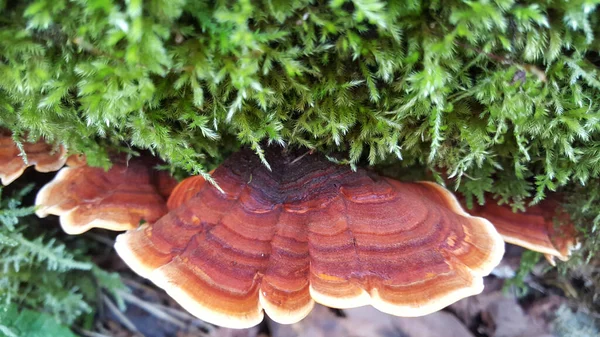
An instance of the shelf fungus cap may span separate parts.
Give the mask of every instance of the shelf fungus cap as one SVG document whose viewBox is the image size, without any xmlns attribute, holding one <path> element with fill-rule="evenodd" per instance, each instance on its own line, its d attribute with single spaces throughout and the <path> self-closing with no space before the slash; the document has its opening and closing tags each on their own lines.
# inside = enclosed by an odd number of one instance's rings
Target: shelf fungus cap
<svg viewBox="0 0 600 337">
<path fill-rule="evenodd" d="M 92 228 L 102 228 L 118 231 L 122 231 L 136 227 L 143 221 L 154 222 L 167 213 L 166 199 L 177 183 L 167 172 L 157 171 L 153 168 L 158 162 L 152 158 L 139 157 L 127 160 L 124 156 L 115 156 L 111 168 L 107 171 L 101 168 L 86 166 L 84 157 L 69 157 L 68 166 L 60 170 L 54 179 L 43 187 L 38 193 L 36 198 L 37 214 L 41 218 L 51 214 L 59 216 L 61 225 L 64 231 L 69 234 L 80 234 Z"/>
<path fill-rule="evenodd" d="M 537 252 L 543 253 L 550 264 L 555 265 L 555 258 L 565 261 L 569 259 L 571 253 L 579 247 L 576 230 L 568 215 L 562 208 L 557 196 L 550 196 L 537 204 L 527 208 L 525 212 L 513 212 L 509 205 L 499 205 L 491 200 L 482 206 L 475 206 L 471 214 L 488 219 L 494 225 L 505 241 Z"/>
<path fill-rule="evenodd" d="M 370 305 L 384 312 L 399 316 L 419 316 L 434 312 L 458 300 L 483 291 L 483 278 L 499 263 L 504 252 L 504 242 L 488 220 L 467 215 L 452 194 L 440 186 L 429 182 L 406 183 L 378 176 L 361 169 L 355 172 L 345 166 L 335 165 L 319 154 L 268 148 L 264 153 L 273 170 L 267 170 L 251 150 L 243 150 L 234 154 L 215 170 L 212 176 L 223 192 L 198 178 L 183 181 L 170 197 L 170 212 L 153 224 L 145 224 L 118 236 L 115 245 L 117 252 L 134 271 L 161 287 L 186 309 L 201 319 L 217 325 L 233 328 L 247 328 L 260 323 L 265 312 L 275 321 L 286 324 L 299 321 L 311 311 L 315 302 L 339 309 Z"/>
<path fill-rule="evenodd" d="M 38 172 L 49 172 L 56 171 L 64 165 L 67 159 L 65 150 L 62 146 L 56 147 L 46 143 L 42 140 L 33 143 L 23 142 L 23 151 L 26 155 L 22 157 L 22 152 L 13 140 L 10 132 L 0 130 L 0 182 L 4 185 L 8 185 L 22 175 L 26 168 L 33 165 Z"/>
<path fill-rule="evenodd" d="M 201 190 L 206 181 L 202 176 L 193 176 L 185 179 L 180 182 L 173 190 L 168 200 L 167 206 L 169 210 L 175 209 L 182 205 L 183 203 L 193 197 L 197 192 Z M 209 174 L 213 174 L 214 170 L 209 173 Z"/>
</svg>

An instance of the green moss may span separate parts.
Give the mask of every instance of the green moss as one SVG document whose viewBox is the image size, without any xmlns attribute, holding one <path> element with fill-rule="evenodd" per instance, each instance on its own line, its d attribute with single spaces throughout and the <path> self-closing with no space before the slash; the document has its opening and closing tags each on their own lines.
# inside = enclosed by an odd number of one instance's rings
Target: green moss
<svg viewBox="0 0 600 337">
<path fill-rule="evenodd" d="M 32 184 L 10 197 L 4 197 L 0 186 L 0 290 L 0 336 L 71 336 L 66 333 L 59 333 L 75 323 L 83 324 L 86 318 L 93 318 L 97 308 L 100 291 L 111 293 L 122 308 L 125 303 L 117 293 L 125 288 L 118 274 L 103 271 L 91 261 L 90 250 L 93 244 L 81 238 L 62 239 L 58 233 L 61 229 L 44 226 L 37 217 L 31 216 L 35 207 L 22 207 L 21 199 L 31 191 Z"/>
<path fill-rule="evenodd" d="M 49 315 L 45 313 L 38 312 L 27 309 L 19 311 L 16 305 L 12 305 L 0 312 L 0 327 L 0 337 L 41 337 L 48 336 L 77 337 L 67 327 L 62 326 Z"/>
</svg>

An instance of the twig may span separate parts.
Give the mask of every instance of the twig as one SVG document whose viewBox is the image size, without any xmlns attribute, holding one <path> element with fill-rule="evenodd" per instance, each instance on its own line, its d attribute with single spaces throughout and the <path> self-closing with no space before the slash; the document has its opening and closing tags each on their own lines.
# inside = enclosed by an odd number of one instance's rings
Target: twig
<svg viewBox="0 0 600 337">
<path fill-rule="evenodd" d="M 115 242 L 114 241 L 114 240 L 102 235 L 97 234 L 88 232 L 87 234 L 86 232 L 86 236 L 107 246 L 113 247 Z"/>
<path fill-rule="evenodd" d="M 547 77 L 544 71 L 540 69 L 535 65 L 531 64 L 515 62 L 515 61 L 509 58 L 502 56 L 497 55 L 490 52 L 486 52 L 481 49 L 465 43 L 457 42 L 459 46 L 473 50 L 482 55 L 486 55 L 488 57 L 505 65 L 513 65 L 518 67 L 537 76 L 539 80 L 543 82 L 547 82 Z"/>
<path fill-rule="evenodd" d="M 158 318 L 168 322 L 180 328 L 185 329 L 189 329 L 190 325 L 165 312 L 157 305 L 140 299 L 134 295 L 122 291 L 118 291 L 119 295 L 123 297 L 127 301 L 135 305 Z"/>
<path fill-rule="evenodd" d="M 112 336 L 100 333 L 87 330 L 75 327 L 73 328 L 77 331 L 76 332 L 84 336 L 89 337 L 112 337 Z"/>
<path fill-rule="evenodd" d="M 142 301 L 162 310 L 167 312 L 171 315 L 184 321 L 189 323 L 191 325 L 200 327 L 204 329 L 209 330 L 212 328 L 209 324 L 184 311 L 165 305 L 158 303 L 151 303 L 141 300 L 130 293 L 127 295 L 135 297 L 138 301 Z M 126 277 L 122 277 L 123 282 L 130 287 L 139 290 L 151 293 L 157 296 L 166 298 L 165 293 L 154 288 L 141 283 L 135 280 Z M 130 299 L 125 296 L 124 298 L 127 302 Z"/>
<path fill-rule="evenodd" d="M 156 304 L 158 307 L 181 319 L 185 320 L 190 321 L 190 324 L 209 330 L 209 325 L 205 322 L 183 311 L 164 305 L 160 304 Z"/>
<path fill-rule="evenodd" d="M 533 289 L 537 290 L 538 291 L 543 294 L 545 294 L 547 293 L 545 288 L 542 285 L 535 281 L 531 280 L 528 283 L 527 281 L 527 285 Z"/>
<path fill-rule="evenodd" d="M 158 296 L 162 295 L 161 294 L 158 290 L 150 286 L 148 286 L 144 284 L 133 279 L 122 276 L 121 278 L 123 282 L 124 283 L 128 286 L 133 288 L 147 292 L 150 292 L 155 294 Z"/>
<path fill-rule="evenodd" d="M 293 160 L 290 164 L 290 165 L 294 164 L 306 156 L 306 155 L 314 153 L 314 151 L 312 150 L 310 150 L 306 152 Z"/>
<path fill-rule="evenodd" d="M 110 299 L 107 295 L 103 294 L 102 293 L 102 297 L 103 301 L 111 311 L 127 329 L 133 332 L 139 332 L 134 324 L 124 315 Z M 120 296 L 124 297 L 125 292 L 119 292 Z"/>
<path fill-rule="evenodd" d="M 131 303 L 135 305 L 149 313 L 161 319 L 169 322 L 181 328 L 185 328 L 187 325 L 183 322 L 177 319 L 170 316 L 162 311 L 153 304 L 149 302 L 144 301 L 131 294 L 124 292 L 119 291 L 119 296 L 123 297 L 126 301 Z"/>
</svg>

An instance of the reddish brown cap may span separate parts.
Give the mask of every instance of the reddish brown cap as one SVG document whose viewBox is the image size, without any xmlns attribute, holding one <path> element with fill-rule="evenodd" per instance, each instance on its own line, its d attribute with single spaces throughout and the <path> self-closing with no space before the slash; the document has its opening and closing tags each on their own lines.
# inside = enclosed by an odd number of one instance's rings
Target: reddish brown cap
<svg viewBox="0 0 600 337">
<path fill-rule="evenodd" d="M 576 235 L 576 230 L 567 213 L 562 209 L 556 196 L 549 196 L 538 204 L 527 208 L 525 212 L 514 213 L 509 205 L 499 205 L 491 199 L 483 206 L 477 206 L 469 213 L 488 219 L 496 228 L 506 242 L 524 247 L 531 250 L 543 253 L 551 264 L 555 264 L 554 257 L 567 261 L 572 251 L 578 247 Z"/>
<path fill-rule="evenodd" d="M 115 248 L 124 261 L 137 273 L 155 282 L 191 313 L 206 321 L 226 327 L 243 328 L 258 324 L 263 319 L 263 310 L 274 320 L 283 323 L 297 322 L 309 313 L 315 301 L 331 307 L 344 308 L 371 305 L 384 312 L 400 316 L 420 316 L 436 311 L 462 298 L 481 292 L 484 277 L 499 263 L 504 251 L 504 243 L 489 221 L 467 215 L 450 192 L 432 182 L 405 183 L 377 176 L 360 169 L 354 172 L 347 167 L 333 164 L 318 154 L 305 155 L 292 151 L 283 151 L 270 148 L 265 153 L 273 171 L 268 170 L 250 150 L 243 150 L 230 157 L 212 175 L 224 194 L 211 184 L 196 180 L 185 181 L 172 195 L 174 208 L 154 224 L 146 224 L 117 237 Z"/>
<path fill-rule="evenodd" d="M 169 198 L 167 204 L 169 211 L 177 208 L 194 196 L 197 192 L 201 190 L 206 181 L 202 176 L 193 176 L 187 178 L 183 180 L 174 188 L 172 193 Z M 214 170 L 210 172 L 211 175 L 214 171 Z"/>
<path fill-rule="evenodd" d="M 72 158 L 68 161 L 71 166 L 61 169 L 53 180 L 42 188 L 36 197 L 37 215 L 43 217 L 51 214 L 60 216 L 61 225 L 64 231 L 70 234 L 80 234 L 94 227 L 120 231 L 137 227 L 141 221 L 154 222 L 167 213 L 166 201 L 176 182 L 168 173 L 155 170 L 156 160 L 145 158 L 134 158 L 128 161 L 122 156 L 113 158 L 113 166 L 107 171 L 101 168 L 90 167 L 84 164 L 84 160 L 80 158 Z"/>
<path fill-rule="evenodd" d="M 23 150 L 26 154 L 26 158 L 23 157 L 20 150 L 14 142 L 10 133 L 0 129 L 0 180 L 3 185 L 8 185 L 16 179 L 21 176 L 25 169 L 30 166 L 34 166 L 37 171 L 42 172 L 49 172 L 58 170 L 65 164 L 66 158 L 66 151 L 62 146 L 54 147 L 41 140 L 35 143 L 23 142 Z"/>
</svg>

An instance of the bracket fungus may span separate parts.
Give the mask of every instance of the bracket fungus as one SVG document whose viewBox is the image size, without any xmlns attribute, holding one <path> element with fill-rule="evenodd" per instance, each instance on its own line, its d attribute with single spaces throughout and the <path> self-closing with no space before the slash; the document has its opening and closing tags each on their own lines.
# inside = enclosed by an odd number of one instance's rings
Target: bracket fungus
<svg viewBox="0 0 600 337">
<path fill-rule="evenodd" d="M 267 148 L 265 155 L 273 171 L 268 170 L 250 149 L 234 154 L 211 174 L 223 191 L 197 177 L 183 181 L 170 197 L 171 211 L 153 224 L 148 223 L 118 236 L 115 245 L 117 252 L 134 271 L 161 287 L 186 309 L 203 320 L 225 327 L 242 328 L 254 326 L 263 320 L 263 310 L 274 320 L 281 323 L 294 323 L 305 317 L 316 302 L 335 308 L 350 308 L 369 304 L 384 312 L 399 316 L 417 316 L 432 313 L 460 299 L 483 291 L 483 279 L 501 260 L 505 243 L 488 220 L 468 215 L 452 194 L 440 186 L 429 182 L 407 183 L 375 175 L 361 169 L 355 172 L 348 167 L 334 164 L 319 154 L 302 155 L 298 151 Z"/>
<path fill-rule="evenodd" d="M 566 262 L 573 250 L 577 249 L 578 245 L 576 234 L 576 230 L 567 213 L 561 207 L 556 197 L 549 197 L 537 204 L 527 208 L 525 212 L 514 213 L 509 205 L 499 205 L 491 200 L 482 206 L 477 205 L 469 212 L 474 215 L 488 219 L 496 228 L 505 241 L 537 252 L 543 253 L 550 264 L 555 265 L 555 257 Z"/>
<path fill-rule="evenodd" d="M 0 129 L 0 182 L 4 185 L 8 185 L 22 175 L 26 168 L 33 165 L 38 172 L 49 172 L 56 171 L 64 165 L 67 159 L 65 149 L 61 146 L 57 148 L 40 140 L 34 143 L 22 142 L 22 151 L 13 140 L 11 133 L 7 131 Z M 22 152 L 26 154 L 26 158 L 22 157 Z"/>
<path fill-rule="evenodd" d="M 157 164 L 157 160 L 140 157 L 128 160 L 122 156 L 113 157 L 113 166 L 107 171 L 101 168 L 87 166 L 84 160 L 73 157 L 69 158 L 68 166 L 60 170 L 54 179 L 39 191 L 36 198 L 37 216 L 44 217 L 51 214 L 60 216 L 60 222 L 64 231 L 69 234 L 80 234 L 92 228 L 102 228 L 119 231 L 127 230 L 138 226 L 142 220 L 150 222 L 154 222 L 167 213 L 166 200 L 177 182 L 166 172 L 154 170 L 153 166 Z"/>
</svg>

